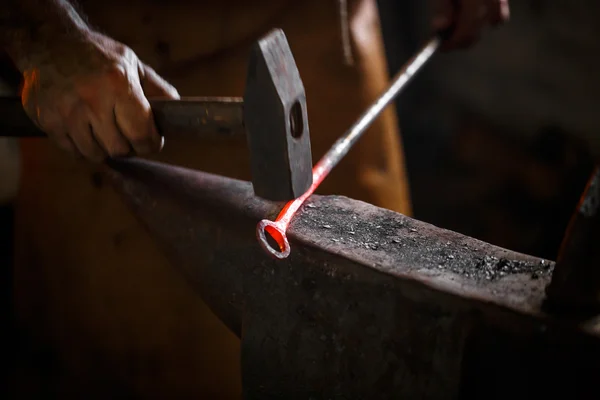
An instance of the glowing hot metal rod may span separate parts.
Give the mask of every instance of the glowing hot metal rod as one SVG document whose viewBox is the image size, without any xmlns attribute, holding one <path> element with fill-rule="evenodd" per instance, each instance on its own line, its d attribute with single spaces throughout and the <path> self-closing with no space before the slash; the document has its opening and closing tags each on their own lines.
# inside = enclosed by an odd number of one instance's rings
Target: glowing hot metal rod
<svg viewBox="0 0 600 400">
<path fill-rule="evenodd" d="M 423 47 L 396 75 L 388 88 L 362 115 L 350 128 L 347 132 L 338 139 L 330 149 L 313 168 L 313 182 L 308 191 L 296 199 L 287 203 L 278 216 L 275 221 L 261 220 L 257 226 L 257 237 L 262 248 L 272 256 L 281 259 L 288 257 L 291 249 L 286 235 L 286 231 L 293 217 L 304 202 L 317 188 L 330 172 L 348 152 L 371 124 L 396 97 L 407 84 L 435 53 L 441 44 L 441 38 L 435 37 L 428 42 Z M 276 242 L 276 246 L 269 244 L 268 236 Z"/>
</svg>

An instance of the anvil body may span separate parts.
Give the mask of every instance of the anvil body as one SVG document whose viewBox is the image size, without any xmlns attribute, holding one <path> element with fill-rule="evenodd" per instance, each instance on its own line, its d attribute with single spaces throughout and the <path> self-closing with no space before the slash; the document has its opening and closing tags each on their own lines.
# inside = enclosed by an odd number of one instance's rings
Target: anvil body
<svg viewBox="0 0 600 400">
<path fill-rule="evenodd" d="M 365 203 L 337 196 L 312 196 L 290 227 L 289 234 L 293 250 L 287 260 L 273 260 L 262 252 L 253 233 L 258 219 L 275 216 L 282 206 L 254 197 L 250 183 L 146 161 L 113 162 L 107 175 L 171 260 L 224 323 L 241 337 L 244 395 L 247 399 L 468 399 L 541 398 L 549 395 L 581 398 L 594 391 L 596 378 L 600 372 L 600 325 L 594 317 L 583 320 L 544 312 L 545 291 L 555 263 L 504 249 Z"/>
</svg>

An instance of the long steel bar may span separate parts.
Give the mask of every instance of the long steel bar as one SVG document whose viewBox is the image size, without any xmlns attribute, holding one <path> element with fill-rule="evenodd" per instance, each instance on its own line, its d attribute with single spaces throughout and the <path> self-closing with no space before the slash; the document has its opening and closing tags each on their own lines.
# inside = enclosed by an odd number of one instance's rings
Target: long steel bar
<svg viewBox="0 0 600 400">
<path fill-rule="evenodd" d="M 287 203 L 280 213 L 275 221 L 265 219 L 260 221 L 257 226 L 257 237 L 262 248 L 269 254 L 279 259 L 283 259 L 289 256 L 291 249 L 286 235 L 286 231 L 293 217 L 308 197 L 312 195 L 317 188 L 330 172 L 348 152 L 381 113 L 397 96 L 435 53 L 441 42 L 441 38 L 435 37 L 422 47 L 420 51 L 406 63 L 404 67 L 397 73 L 388 89 L 382 94 L 372 106 L 368 108 L 343 136 L 338 139 L 330 149 L 313 168 L 313 183 L 307 192 L 298 198 Z M 276 241 L 277 246 L 269 244 L 269 236 Z"/>
</svg>

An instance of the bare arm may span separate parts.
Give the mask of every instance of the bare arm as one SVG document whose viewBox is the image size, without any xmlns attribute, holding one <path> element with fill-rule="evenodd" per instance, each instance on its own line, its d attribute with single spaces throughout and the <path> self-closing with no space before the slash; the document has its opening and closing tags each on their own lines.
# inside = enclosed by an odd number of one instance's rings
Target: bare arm
<svg viewBox="0 0 600 400">
<path fill-rule="evenodd" d="M 82 39 L 89 30 L 87 25 L 69 2 L 65 0 L 4 0 L 4 4 L 0 6 L 0 39 L 3 47 L 21 71 L 25 70 L 35 65 L 38 60 L 49 56 L 51 49 L 57 40 L 66 40 L 74 38 Z"/>
<path fill-rule="evenodd" d="M 99 161 L 109 156 L 121 156 L 133 153 L 143 154 L 160 149 L 161 141 L 155 127 L 147 96 L 179 98 L 177 91 L 150 68 L 139 60 L 133 51 L 126 46 L 91 29 L 68 0 L 4 0 L 0 6 L 0 40 L 3 48 L 23 75 L 23 105 L 28 114 L 61 148 L 82 155 L 90 160 Z"/>
</svg>

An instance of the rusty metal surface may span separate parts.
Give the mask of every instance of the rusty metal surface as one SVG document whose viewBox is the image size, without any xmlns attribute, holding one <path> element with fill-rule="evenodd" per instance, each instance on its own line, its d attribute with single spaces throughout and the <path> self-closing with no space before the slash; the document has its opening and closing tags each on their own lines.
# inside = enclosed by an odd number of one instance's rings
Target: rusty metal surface
<svg viewBox="0 0 600 400">
<path fill-rule="evenodd" d="M 298 197 L 308 190 L 312 183 L 312 159 L 305 89 L 285 35 L 281 29 L 273 29 L 253 46 L 249 59 L 246 87 L 244 95 L 245 107 L 245 119 L 252 169 L 252 182 L 257 196 L 276 201 L 287 201 Z"/>
<path fill-rule="evenodd" d="M 554 263 L 506 250 L 368 204 L 341 197 L 311 197 L 289 229 L 288 236 L 296 250 L 286 260 L 273 260 L 262 252 L 254 236 L 254 226 L 259 219 L 276 216 L 281 206 L 255 197 L 249 183 L 149 162 L 132 160 L 112 163 L 108 175 L 135 213 L 178 268 L 218 316 L 242 338 L 242 358 L 245 399 L 377 399 L 536 398 L 550 395 L 580 398 L 594 391 L 600 368 L 600 330 L 598 319 L 574 320 L 544 312 L 542 306 Z"/>
<path fill-rule="evenodd" d="M 600 309 L 600 247 L 599 243 L 600 235 L 600 168 L 597 167 L 593 172 L 587 186 L 573 215 L 563 241 L 557 261 L 556 270 L 547 291 L 549 301 L 548 305 L 567 312 L 599 313 Z"/>
</svg>

